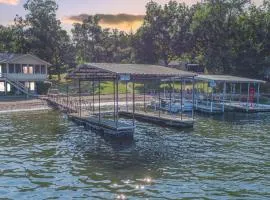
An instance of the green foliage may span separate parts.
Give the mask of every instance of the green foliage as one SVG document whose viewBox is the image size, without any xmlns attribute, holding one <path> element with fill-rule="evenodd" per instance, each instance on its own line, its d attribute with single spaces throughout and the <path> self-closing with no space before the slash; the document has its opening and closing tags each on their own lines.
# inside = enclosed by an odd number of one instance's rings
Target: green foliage
<svg viewBox="0 0 270 200">
<path fill-rule="evenodd" d="M 50 87 L 51 87 L 51 83 L 47 82 L 37 82 L 36 84 L 37 90 L 37 94 L 41 95 L 45 95 L 47 94 Z"/>
<path fill-rule="evenodd" d="M 58 6 L 54 0 L 28 0 L 24 5 L 26 12 L 26 17 L 15 16 L 15 25 L 5 27 L 0 25 L 0 52 L 32 53 L 51 63 L 50 74 L 56 74 L 58 79 L 62 79 L 60 74 L 66 72 L 77 64 L 88 62 L 140 63 L 156 64 L 162 61 L 166 66 L 172 60 L 179 60 L 187 62 L 194 62 L 204 65 L 210 73 L 220 73 L 262 78 L 263 74 L 270 65 L 270 2 L 265 0 L 261 6 L 255 6 L 248 0 L 209 0 L 190 6 L 175 1 L 171 1 L 164 5 L 151 1 L 146 5 L 146 14 L 142 27 L 134 34 L 120 31 L 100 28 L 98 16 L 90 16 L 81 23 L 74 24 L 72 30 L 72 38 L 61 27 L 60 21 L 56 17 Z"/>
<path fill-rule="evenodd" d="M 73 25 L 72 33 L 75 46 L 77 54 L 77 62 L 81 63 L 88 62 L 108 62 L 127 63 L 132 62 L 131 57 L 132 57 L 132 53 L 130 45 L 130 38 L 131 36 L 123 32 L 116 30 L 102 29 L 99 25 L 99 20 L 98 16 L 89 16 L 87 19 L 83 20 L 82 24 L 77 23 Z"/>
</svg>

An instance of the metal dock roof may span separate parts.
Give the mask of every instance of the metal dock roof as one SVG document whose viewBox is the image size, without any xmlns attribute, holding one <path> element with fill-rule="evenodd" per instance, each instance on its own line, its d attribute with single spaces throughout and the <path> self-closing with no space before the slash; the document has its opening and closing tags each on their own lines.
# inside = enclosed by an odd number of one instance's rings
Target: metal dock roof
<svg viewBox="0 0 270 200">
<path fill-rule="evenodd" d="M 265 83 L 265 81 L 254 79 L 247 78 L 234 76 L 226 75 L 199 75 L 195 77 L 196 80 L 207 81 L 214 81 L 221 82 L 238 83 Z"/>
<path fill-rule="evenodd" d="M 85 63 L 87 64 L 80 65 L 72 72 L 68 74 L 67 78 L 76 79 L 89 79 L 87 80 L 96 79 L 94 80 L 101 79 L 114 79 L 118 76 L 123 75 L 127 75 L 134 79 L 157 79 L 175 77 L 193 77 L 197 75 L 194 73 L 184 71 L 172 68 L 157 65 L 137 64 L 127 64 L 105 63 Z"/>
</svg>

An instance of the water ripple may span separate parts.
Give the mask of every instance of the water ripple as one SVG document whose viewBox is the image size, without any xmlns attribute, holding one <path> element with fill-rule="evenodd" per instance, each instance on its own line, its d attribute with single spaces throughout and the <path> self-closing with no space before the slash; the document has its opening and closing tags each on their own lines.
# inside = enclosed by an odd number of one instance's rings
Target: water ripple
<svg viewBox="0 0 270 200">
<path fill-rule="evenodd" d="M 230 113 L 223 116 L 208 117 L 198 116 L 194 129 L 184 131 L 138 122 L 134 140 L 109 140 L 96 133 L 77 126 L 58 113 L 53 111 L 45 112 L 17 113 L 0 115 L 0 198 L 19 199 L 68 199 L 72 198 L 87 199 L 178 199 L 182 198 L 201 199 L 270 199 L 270 114 L 234 114 Z"/>
</svg>

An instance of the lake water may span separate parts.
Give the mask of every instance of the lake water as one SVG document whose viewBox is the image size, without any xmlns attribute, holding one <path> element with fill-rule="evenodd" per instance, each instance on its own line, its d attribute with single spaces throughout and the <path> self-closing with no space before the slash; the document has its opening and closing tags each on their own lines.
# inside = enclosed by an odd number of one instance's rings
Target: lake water
<svg viewBox="0 0 270 200">
<path fill-rule="evenodd" d="M 140 122 L 137 122 L 137 128 L 133 141 L 112 141 L 76 125 L 55 111 L 4 114 L 0 114 L 0 198 L 17 199 L 106 199 L 182 199 L 270 199 L 270 114 L 228 114 L 224 116 L 216 117 L 197 116 L 197 121 L 193 129 L 183 131 Z"/>
</svg>

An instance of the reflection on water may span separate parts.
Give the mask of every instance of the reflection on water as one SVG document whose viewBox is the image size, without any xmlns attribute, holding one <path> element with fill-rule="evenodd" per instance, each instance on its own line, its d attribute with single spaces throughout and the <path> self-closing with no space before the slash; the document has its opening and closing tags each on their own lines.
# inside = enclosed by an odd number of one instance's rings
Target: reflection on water
<svg viewBox="0 0 270 200">
<path fill-rule="evenodd" d="M 270 114 L 237 114 L 229 113 L 223 116 L 197 116 L 197 121 L 193 130 L 184 131 L 138 122 L 134 140 L 110 140 L 76 125 L 54 111 L 22 113 L 0 115 L 0 197 L 14 199 L 68 199 L 72 198 L 101 199 L 169 199 L 192 198 L 229 199 L 270 199 Z"/>
</svg>

